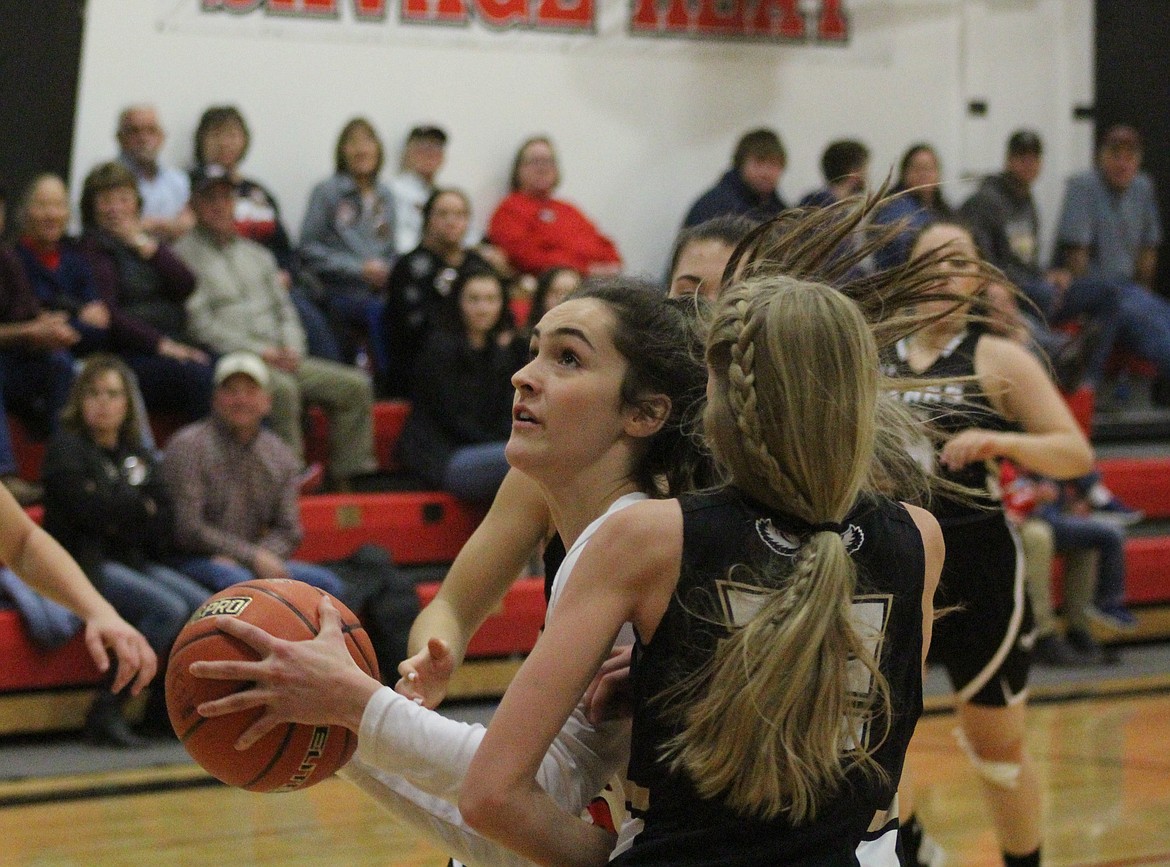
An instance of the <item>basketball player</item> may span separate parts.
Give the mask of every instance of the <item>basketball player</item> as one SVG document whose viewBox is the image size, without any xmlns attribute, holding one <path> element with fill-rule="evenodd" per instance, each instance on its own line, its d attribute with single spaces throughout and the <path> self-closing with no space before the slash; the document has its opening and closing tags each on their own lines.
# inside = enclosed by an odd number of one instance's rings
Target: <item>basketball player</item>
<svg viewBox="0 0 1170 867">
<path fill-rule="evenodd" d="M 533 360 L 516 376 L 518 395 L 510 450 L 542 453 L 557 470 L 557 496 L 540 486 L 536 493 L 569 549 L 559 573 L 566 574 L 598 523 L 636 500 L 687 487 L 690 467 L 697 462 L 687 414 L 702 400 L 705 373 L 698 357 L 691 303 L 667 299 L 656 287 L 623 282 L 590 285 L 547 313 L 535 331 Z M 322 628 L 320 641 L 285 643 L 230 617 L 220 627 L 254 646 L 264 659 L 257 663 L 199 662 L 190 669 L 199 676 L 255 680 L 257 687 L 199 707 L 209 717 L 266 704 L 265 714 L 239 740 L 243 749 L 282 719 L 334 720 L 359 733 L 359 750 L 345 775 L 468 865 L 528 863 L 468 830 L 455 806 L 465 771 L 484 730 L 439 717 L 353 668 L 337 629 Z M 625 763 L 629 741 L 628 719 L 591 724 L 580 709 L 548 757 L 542 781 L 571 815 L 579 813 Z M 323 612 L 324 622 L 337 626 L 336 612 Z M 558 584 L 554 581 L 550 608 L 556 605 Z"/>
<path fill-rule="evenodd" d="M 468 772 L 459 805 L 470 824 L 539 863 L 601 865 L 609 859 L 613 835 L 564 813 L 534 781 L 534 771 L 627 620 L 636 630 L 633 676 L 636 704 L 630 771 L 646 827 L 616 864 L 732 865 L 896 863 L 897 780 L 921 705 L 921 662 L 930 634 L 933 595 L 943 557 L 941 533 L 930 513 L 871 493 L 880 389 L 876 343 L 860 309 L 841 293 L 823 285 L 773 275 L 734 285 L 717 302 L 706 354 L 709 371 L 704 429 L 730 483 L 719 490 L 636 503 L 606 521 L 580 556 L 540 639 L 504 697 Z M 509 457 L 556 502 L 559 464 L 516 436 Z M 526 369 L 516 375 L 522 401 L 526 400 Z"/>
<path fill-rule="evenodd" d="M 109 670 L 111 650 L 118 666 L 110 690 L 116 693 L 129 686 L 132 694 L 137 695 L 153 678 L 157 669 L 157 658 L 144 636 L 128 624 L 96 590 L 76 563 L 54 539 L 37 526 L 6 489 L 0 486 L 0 560 L 33 588 L 69 608 L 85 621 L 85 644 L 98 670 L 103 673 Z"/>
<path fill-rule="evenodd" d="M 931 507 L 943 529 L 947 557 L 935 603 L 939 607 L 958 607 L 936 625 L 933 656 L 945 665 L 958 697 L 959 741 L 980 777 L 1007 867 L 1040 864 L 1040 795 L 1036 773 L 1024 745 L 1026 694 L 1032 624 L 1026 596 L 1018 538 L 1005 519 L 998 497 L 996 460 L 1004 458 L 1031 471 L 1059 479 L 1078 477 L 1092 469 L 1092 450 L 1041 364 L 1020 343 L 988 333 L 968 318 L 968 307 L 979 304 L 985 282 L 974 271 L 979 256 L 969 231 L 958 224 L 940 222 L 923 229 L 914 246 L 913 255 L 941 255 L 950 293 L 968 299 L 967 305 L 935 300 L 918 305 L 922 314 L 935 316 L 934 322 L 898 342 L 886 366 L 889 376 L 968 378 L 903 392 L 948 436 L 937 456 L 941 474 L 983 494 L 972 502 L 942 496 Z"/>
</svg>

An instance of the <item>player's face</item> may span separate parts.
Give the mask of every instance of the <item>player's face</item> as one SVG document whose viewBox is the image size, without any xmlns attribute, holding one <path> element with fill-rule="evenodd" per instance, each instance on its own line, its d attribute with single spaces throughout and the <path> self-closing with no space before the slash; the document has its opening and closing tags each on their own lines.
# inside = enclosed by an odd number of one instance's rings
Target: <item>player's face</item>
<svg viewBox="0 0 1170 867">
<path fill-rule="evenodd" d="M 946 254 L 937 267 L 944 274 L 943 284 L 938 288 L 954 294 L 973 297 L 983 284 L 978 271 L 979 254 L 971 235 L 960 226 L 940 224 L 923 231 L 913 248 L 914 256 L 941 249 Z M 954 301 L 941 300 L 926 302 L 919 305 L 919 312 L 932 313 L 953 310 L 955 316 L 965 315 L 968 305 L 956 307 Z"/>
<path fill-rule="evenodd" d="M 593 298 L 569 299 L 548 311 L 535 328 L 531 341 L 531 360 L 511 378 L 516 389 L 513 408 L 513 427 L 506 451 L 510 464 L 539 480 L 545 478 L 561 481 L 594 463 L 624 437 L 624 423 L 633 410 L 623 405 L 621 388 L 628 364 L 612 342 L 616 323 L 615 316 L 605 303 Z"/>
<path fill-rule="evenodd" d="M 671 297 L 683 297 L 697 293 L 710 301 L 718 295 L 724 270 L 734 248 L 719 239 L 704 239 L 690 242 L 681 251 L 671 277 L 669 293 Z"/>
</svg>

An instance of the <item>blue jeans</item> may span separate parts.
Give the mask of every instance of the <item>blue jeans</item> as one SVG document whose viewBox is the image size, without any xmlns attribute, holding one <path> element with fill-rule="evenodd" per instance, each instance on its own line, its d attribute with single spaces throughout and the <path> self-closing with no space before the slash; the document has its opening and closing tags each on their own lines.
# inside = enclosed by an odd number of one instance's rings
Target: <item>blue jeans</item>
<svg viewBox="0 0 1170 867">
<path fill-rule="evenodd" d="M 258 578 L 252 570 L 240 564 L 229 564 L 218 562 L 211 558 L 194 557 L 178 559 L 176 567 L 213 592 L 217 592 L 242 582 Z M 346 588 L 338 576 L 326 567 L 294 560 L 285 560 L 285 565 L 291 578 L 325 590 L 345 603 L 346 599 Z"/>
<path fill-rule="evenodd" d="M 294 283 L 289 290 L 289 295 L 297 311 L 306 336 L 308 355 L 340 363 L 343 362 L 342 352 L 335 335 L 330 327 L 322 310 L 301 287 Z"/>
<path fill-rule="evenodd" d="M 101 592 L 121 616 L 141 632 L 159 657 L 160 665 L 164 665 L 172 644 L 192 613 L 210 594 L 191 578 L 161 564 L 151 563 L 139 570 L 114 561 L 104 561 L 101 568 Z"/>
<path fill-rule="evenodd" d="M 1121 286 L 1121 325 L 1118 337 L 1119 345 L 1155 365 L 1161 377 L 1170 377 L 1170 301 L 1135 283 L 1128 283 Z"/>
<path fill-rule="evenodd" d="M 382 316 L 387 302 L 371 295 L 349 294 L 334 288 L 327 296 L 328 312 L 338 323 L 358 330 L 366 341 L 375 372 L 386 371 L 389 362 L 384 344 L 379 338 Z"/>
<path fill-rule="evenodd" d="M 1126 536 L 1124 529 L 1088 516 L 1068 514 L 1056 504 L 1050 504 L 1036 509 L 1037 516 L 1047 521 L 1052 527 L 1056 552 L 1061 552 L 1073 549 L 1096 549 L 1099 555 L 1099 571 L 1094 600 L 1099 607 L 1110 608 L 1125 605 L 1125 568 L 1124 547 Z"/>
<path fill-rule="evenodd" d="M 510 467 L 504 453 L 506 442 L 500 441 L 464 447 L 456 450 L 448 463 L 444 473 L 444 489 L 465 500 L 489 503 L 493 499 Z"/>
<path fill-rule="evenodd" d="M 1086 361 L 1085 380 L 1092 386 L 1100 386 L 1108 359 L 1120 335 L 1122 324 L 1122 289 L 1119 285 L 1095 280 L 1074 280 L 1056 305 L 1057 286 L 1047 281 L 1034 281 L 1021 287 L 1026 296 L 1035 304 L 1050 322 L 1057 325 L 1080 316 L 1088 317 L 1098 329 L 1097 342 L 1090 357 Z"/>
</svg>

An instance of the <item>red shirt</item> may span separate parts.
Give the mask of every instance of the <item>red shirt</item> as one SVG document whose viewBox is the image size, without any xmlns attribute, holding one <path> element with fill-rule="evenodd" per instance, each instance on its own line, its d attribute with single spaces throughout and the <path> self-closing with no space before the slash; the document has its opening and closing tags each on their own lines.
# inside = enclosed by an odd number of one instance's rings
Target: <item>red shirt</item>
<svg viewBox="0 0 1170 867">
<path fill-rule="evenodd" d="M 491 218 L 488 229 L 488 239 L 504 251 L 512 265 L 519 271 L 537 275 L 553 267 L 567 266 L 586 274 L 597 264 L 621 264 L 621 257 L 612 241 L 601 233 L 589 219 L 570 203 L 552 198 L 537 198 L 521 192 L 513 192 L 502 201 Z"/>
</svg>

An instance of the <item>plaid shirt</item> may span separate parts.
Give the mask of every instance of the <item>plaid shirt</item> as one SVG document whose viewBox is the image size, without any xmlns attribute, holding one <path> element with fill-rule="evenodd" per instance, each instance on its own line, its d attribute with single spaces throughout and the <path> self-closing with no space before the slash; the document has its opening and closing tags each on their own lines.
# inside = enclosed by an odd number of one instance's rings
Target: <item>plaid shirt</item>
<svg viewBox="0 0 1170 867">
<path fill-rule="evenodd" d="M 249 443 L 239 443 L 224 423 L 213 416 L 183 428 L 169 440 L 161 468 L 174 504 L 176 548 L 182 553 L 195 556 L 227 556 L 249 566 L 261 547 L 285 559 L 289 558 L 302 539 L 296 478 L 300 464 L 290 448 L 272 432 L 263 428 Z"/>
</svg>

